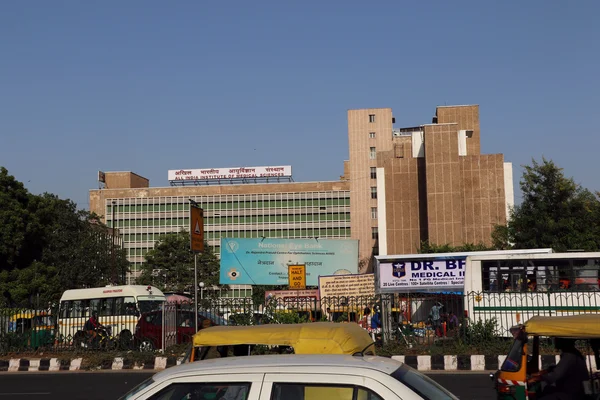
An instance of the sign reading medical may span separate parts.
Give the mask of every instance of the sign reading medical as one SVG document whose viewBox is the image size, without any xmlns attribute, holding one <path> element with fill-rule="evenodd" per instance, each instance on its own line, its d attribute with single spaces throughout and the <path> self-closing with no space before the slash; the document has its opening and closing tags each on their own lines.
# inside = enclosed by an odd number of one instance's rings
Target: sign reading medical
<svg viewBox="0 0 600 400">
<path fill-rule="evenodd" d="M 349 275 L 344 275 L 322 276 L 319 277 L 319 293 L 321 298 L 343 296 L 351 297 L 374 296 L 375 292 L 374 274 L 351 274 Z"/>
<path fill-rule="evenodd" d="M 288 273 L 289 285 L 290 289 L 295 290 L 304 290 L 306 287 L 306 269 L 305 265 L 288 265 Z"/>
<path fill-rule="evenodd" d="M 318 286 L 318 275 L 337 275 L 358 273 L 358 240 L 350 240 L 318 239 L 282 239 L 260 238 L 253 239 L 231 238 L 222 238 L 220 249 L 220 284 L 282 285 L 288 286 L 288 265 L 304 265 L 306 270 L 306 286 Z"/>
<path fill-rule="evenodd" d="M 195 253 L 202 252 L 204 251 L 204 224 L 203 209 L 199 207 L 197 203 L 190 201 L 190 250 Z"/>
<path fill-rule="evenodd" d="M 215 168 L 205 169 L 194 169 L 168 170 L 168 180 L 172 182 L 189 180 L 194 181 L 210 180 L 229 179 L 256 178 L 285 177 L 292 177 L 292 167 L 288 165 L 286 166 L 270 166 L 248 167 Z"/>
<path fill-rule="evenodd" d="M 439 260 L 396 260 L 392 262 L 383 262 L 379 263 L 378 277 L 379 289 L 390 289 L 394 288 L 401 291 L 444 290 L 463 290 L 464 284 L 464 277 L 466 260 L 463 258 L 449 259 Z"/>
</svg>

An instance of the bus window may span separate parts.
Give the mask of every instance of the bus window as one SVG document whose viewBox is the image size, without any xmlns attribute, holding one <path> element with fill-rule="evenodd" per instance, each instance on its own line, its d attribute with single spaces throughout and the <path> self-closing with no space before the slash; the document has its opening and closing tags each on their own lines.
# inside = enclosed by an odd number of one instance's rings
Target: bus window
<svg viewBox="0 0 600 400">
<path fill-rule="evenodd" d="M 64 301 L 60 303 L 60 318 L 68 318 L 70 315 L 70 308 L 72 307 L 71 302 L 72 301 Z"/>
<path fill-rule="evenodd" d="M 71 304 L 69 317 L 72 318 L 80 318 L 84 316 L 85 307 L 86 307 L 85 301 L 81 300 L 73 300 Z"/>
<path fill-rule="evenodd" d="M 124 300 L 124 314 L 127 315 L 137 315 L 137 309 L 134 297 L 125 297 Z"/>
<path fill-rule="evenodd" d="M 89 314 L 87 315 L 91 316 L 92 312 L 97 311 L 95 312 L 99 312 L 101 307 L 101 299 L 93 299 L 89 300 L 89 306 L 88 304 L 89 310 Z"/>
<path fill-rule="evenodd" d="M 119 298 L 115 298 L 115 315 L 125 315 L 124 298 L 122 297 L 117 297 Z"/>
<path fill-rule="evenodd" d="M 142 313 L 144 313 L 160 309 L 164 301 L 160 300 L 155 300 L 155 298 L 150 298 L 147 296 L 138 296 L 138 300 L 139 310 Z"/>
<path fill-rule="evenodd" d="M 113 298 L 105 298 L 107 299 L 102 299 L 101 304 L 99 315 L 102 316 L 110 316 L 114 314 L 114 307 L 115 299 Z"/>
</svg>

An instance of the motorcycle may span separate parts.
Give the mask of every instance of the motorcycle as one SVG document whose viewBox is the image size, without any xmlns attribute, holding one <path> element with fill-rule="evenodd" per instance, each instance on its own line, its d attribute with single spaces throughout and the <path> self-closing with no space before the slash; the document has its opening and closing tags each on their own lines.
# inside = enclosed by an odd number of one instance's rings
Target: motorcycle
<svg viewBox="0 0 600 400">
<path fill-rule="evenodd" d="M 102 326 L 96 329 L 96 335 L 95 337 L 86 331 L 78 331 L 73 338 L 73 343 L 76 348 L 92 349 L 97 350 L 115 350 L 118 345 L 118 341 L 112 334 L 112 330 L 110 326 Z"/>
</svg>

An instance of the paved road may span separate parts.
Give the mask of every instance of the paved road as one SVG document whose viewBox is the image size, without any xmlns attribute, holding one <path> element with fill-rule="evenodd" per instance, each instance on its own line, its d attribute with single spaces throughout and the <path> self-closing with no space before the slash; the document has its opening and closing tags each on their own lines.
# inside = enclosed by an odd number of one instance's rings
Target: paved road
<svg viewBox="0 0 600 400">
<path fill-rule="evenodd" d="M 0 373 L 0 400 L 9 399 L 17 400 L 22 399 L 48 400 L 53 399 L 83 399 L 94 400 L 117 399 L 134 386 L 153 374 L 146 372 L 66 372 L 29 373 L 25 372 L 11 373 Z M 495 398 L 488 374 L 474 373 L 443 373 L 429 375 L 463 400 L 491 400 Z"/>
</svg>

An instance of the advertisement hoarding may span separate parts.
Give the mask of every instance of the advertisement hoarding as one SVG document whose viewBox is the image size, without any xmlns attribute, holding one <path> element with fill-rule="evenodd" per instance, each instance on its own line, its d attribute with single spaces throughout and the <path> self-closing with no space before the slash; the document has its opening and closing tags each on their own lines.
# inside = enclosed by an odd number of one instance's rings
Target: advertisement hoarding
<svg viewBox="0 0 600 400">
<path fill-rule="evenodd" d="M 288 265 L 306 265 L 306 286 L 318 286 L 318 275 L 336 275 L 358 273 L 358 240 L 312 239 L 282 239 L 260 238 L 245 239 L 241 238 L 222 238 L 220 250 L 220 284 L 282 285 L 288 286 Z"/>
<path fill-rule="evenodd" d="M 375 294 L 375 285 L 374 274 L 357 274 L 345 275 L 323 276 L 319 276 L 319 294 L 321 298 L 344 296 L 347 297 L 373 297 Z"/>
<path fill-rule="evenodd" d="M 250 178 L 290 177 L 292 176 L 292 168 L 289 164 L 285 166 L 270 166 L 248 167 L 233 167 L 221 168 L 199 169 L 190 169 L 168 170 L 168 180 L 172 182 L 189 180 L 193 181 L 206 180 L 233 179 Z"/>
<path fill-rule="evenodd" d="M 190 250 L 195 253 L 204 252 L 204 222 L 203 209 L 198 206 L 195 202 L 190 202 L 190 207 L 189 211 L 190 215 Z"/>
<path fill-rule="evenodd" d="M 399 292 L 422 291 L 451 291 L 455 290 L 462 291 L 464 286 L 465 261 L 466 257 L 459 257 L 455 258 L 438 260 L 400 260 L 392 262 L 380 262 L 378 272 L 379 288 L 384 290 L 389 289 L 393 289 Z"/>
</svg>

